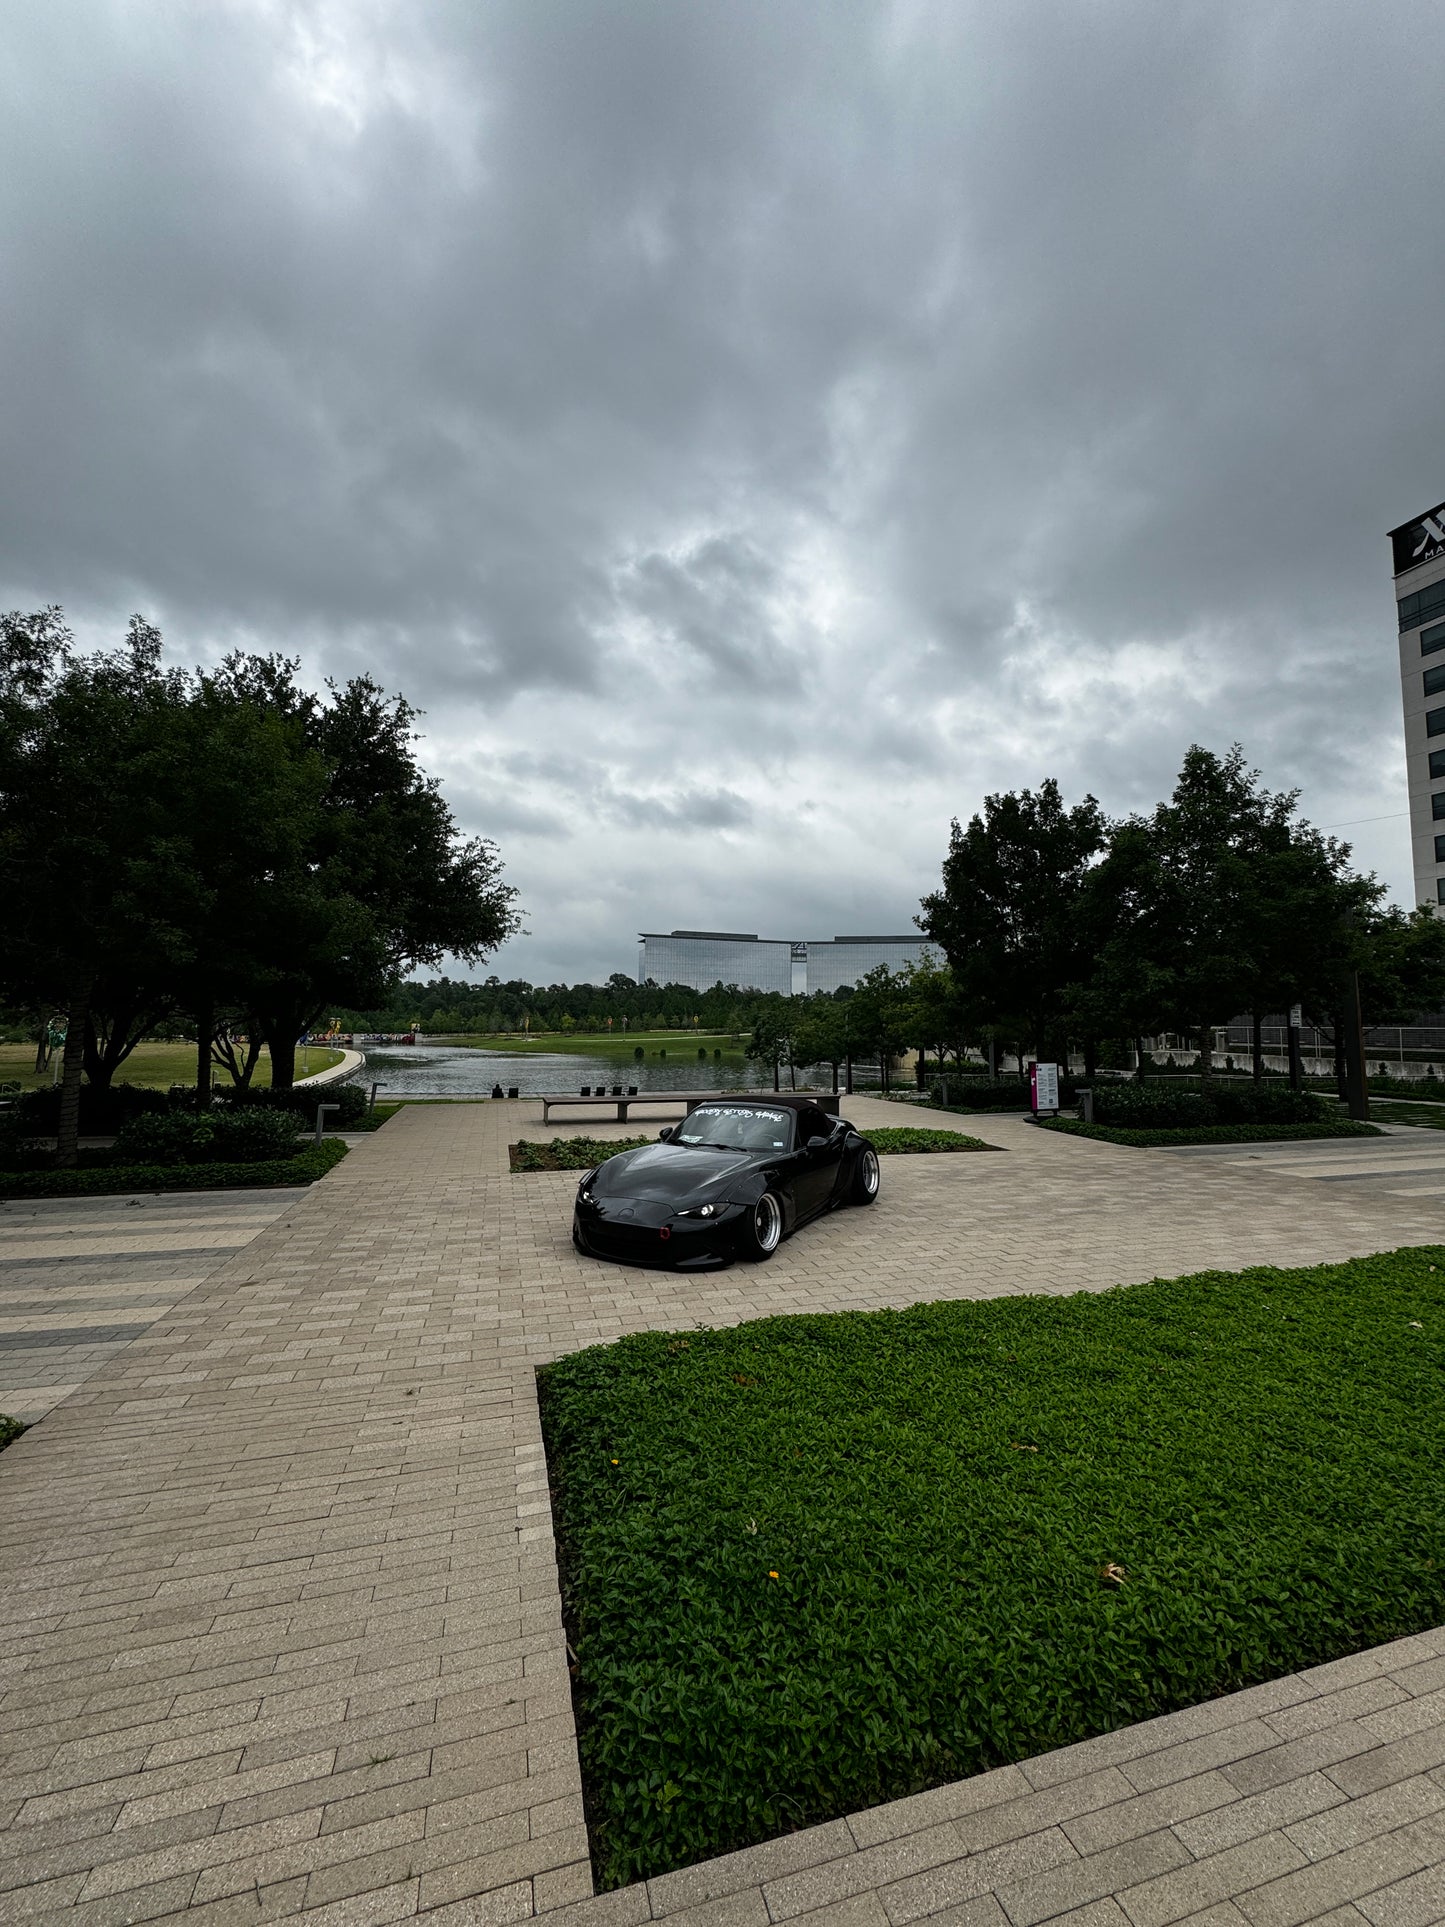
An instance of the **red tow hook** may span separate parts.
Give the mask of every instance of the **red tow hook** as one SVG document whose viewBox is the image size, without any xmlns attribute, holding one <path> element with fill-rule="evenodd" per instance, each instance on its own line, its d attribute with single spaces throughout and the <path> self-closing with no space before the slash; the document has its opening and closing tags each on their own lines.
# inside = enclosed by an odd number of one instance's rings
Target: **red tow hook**
<svg viewBox="0 0 1445 1927">
<path fill-rule="evenodd" d="M 661 1240 L 665 1241 L 671 1238 L 671 1228 L 665 1225 L 660 1227 L 659 1234 Z"/>
</svg>

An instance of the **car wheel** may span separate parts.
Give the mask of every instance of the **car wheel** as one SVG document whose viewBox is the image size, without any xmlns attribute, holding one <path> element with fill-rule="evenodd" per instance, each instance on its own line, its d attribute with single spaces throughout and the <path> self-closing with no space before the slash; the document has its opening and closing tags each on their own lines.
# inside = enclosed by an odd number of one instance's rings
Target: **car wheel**
<svg viewBox="0 0 1445 1927">
<path fill-rule="evenodd" d="M 775 1192 L 768 1190 L 762 1194 L 743 1219 L 739 1235 L 739 1248 L 742 1256 L 752 1262 L 765 1262 L 774 1254 L 781 1240 L 783 1225 L 782 1206 Z"/>
<path fill-rule="evenodd" d="M 877 1197 L 880 1179 L 878 1155 L 871 1145 L 865 1144 L 859 1154 L 855 1165 L 850 1195 L 852 1203 L 859 1206 L 871 1205 Z"/>
</svg>

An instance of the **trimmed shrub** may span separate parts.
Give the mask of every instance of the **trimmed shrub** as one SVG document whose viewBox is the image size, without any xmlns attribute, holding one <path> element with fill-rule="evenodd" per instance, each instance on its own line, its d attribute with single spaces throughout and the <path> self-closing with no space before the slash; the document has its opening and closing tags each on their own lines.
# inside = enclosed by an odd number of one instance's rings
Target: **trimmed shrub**
<svg viewBox="0 0 1445 1927">
<path fill-rule="evenodd" d="M 288 1156 L 297 1148 L 297 1118 L 287 1110 L 247 1109 L 235 1112 L 216 1110 L 201 1114 L 183 1111 L 141 1116 L 126 1124 L 117 1137 L 114 1152 L 115 1163 L 251 1163 Z"/>
<path fill-rule="evenodd" d="M 1228 1087 L 1208 1091 L 1161 1088 L 1148 1084 L 1108 1082 L 1094 1087 L 1094 1119 L 1097 1123 L 1134 1129 L 1193 1128 L 1214 1125 L 1321 1123 L 1331 1120 L 1331 1108 L 1323 1098 L 1304 1091 Z"/>
<path fill-rule="evenodd" d="M 172 1108 L 172 1098 L 164 1091 L 117 1082 L 106 1091 L 83 1083 L 80 1092 L 80 1135 L 85 1136 L 116 1135 L 127 1122 L 140 1116 L 164 1113 Z M 20 1128 L 24 1135 L 34 1137 L 54 1137 L 58 1130 L 61 1092 L 56 1087 L 28 1091 L 19 1102 Z"/>
<path fill-rule="evenodd" d="M 367 1092 L 359 1083 L 347 1082 L 330 1085 L 278 1091 L 267 1087 L 251 1089 L 222 1089 L 217 1093 L 224 1108 L 237 1111 L 289 1111 L 304 1121 L 307 1126 L 314 1126 L 317 1108 L 323 1103 L 340 1105 L 339 1113 L 327 1118 L 328 1128 L 346 1128 L 358 1121 L 367 1111 Z"/>
</svg>

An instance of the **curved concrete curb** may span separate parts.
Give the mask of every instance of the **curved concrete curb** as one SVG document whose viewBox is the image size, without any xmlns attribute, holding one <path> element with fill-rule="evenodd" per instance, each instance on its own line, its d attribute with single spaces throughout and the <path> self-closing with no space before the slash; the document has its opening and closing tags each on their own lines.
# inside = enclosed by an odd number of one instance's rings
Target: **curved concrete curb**
<svg viewBox="0 0 1445 1927">
<path fill-rule="evenodd" d="M 293 1089 L 327 1085 L 343 1081 L 363 1066 L 365 1062 L 364 1054 L 353 1050 L 344 1050 L 341 1063 L 308 1077 L 293 1080 Z"/>
</svg>

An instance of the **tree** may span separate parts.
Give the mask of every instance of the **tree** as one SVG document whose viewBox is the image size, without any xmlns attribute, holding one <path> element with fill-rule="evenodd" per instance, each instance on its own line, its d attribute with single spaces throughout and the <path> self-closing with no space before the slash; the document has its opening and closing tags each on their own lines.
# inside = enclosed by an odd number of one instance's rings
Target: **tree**
<svg viewBox="0 0 1445 1927">
<path fill-rule="evenodd" d="M 1296 819 L 1298 792 L 1269 793 L 1237 744 L 1222 758 L 1196 745 L 1187 752 L 1173 794 L 1150 814 L 1113 827 L 1106 857 L 1089 878 L 1080 920 L 1094 960 L 1073 995 L 1076 1020 L 1099 1035 L 1128 1034 L 1140 1044 L 1140 1075 L 1145 1068 L 1142 1035 L 1168 1029 L 1199 1035 L 1202 1074 L 1211 1072 L 1213 1028 L 1237 1014 L 1322 997 L 1334 1005 L 1357 947 L 1359 926 L 1382 894 L 1378 883 L 1349 870 L 1349 849 Z"/>
<path fill-rule="evenodd" d="M 298 687 L 295 661 L 233 655 L 205 685 L 210 700 L 277 728 L 298 771 L 319 773 L 317 793 L 297 812 L 292 843 L 249 894 L 244 951 L 235 978 L 270 1052 L 273 1085 L 284 1089 L 294 1081 L 295 1042 L 333 1003 L 361 1007 L 379 1001 L 406 965 L 436 965 L 448 951 L 467 962 L 477 962 L 519 927 L 514 889 L 502 881 L 500 857 L 490 840 L 461 838 L 436 781 L 425 776 L 415 759 L 415 710 L 401 697 L 389 698 L 369 676 L 328 688 L 324 699 Z"/>
<path fill-rule="evenodd" d="M 98 987 L 104 979 L 123 986 L 160 981 L 184 959 L 188 942 L 174 912 L 185 883 L 176 828 L 158 795 L 180 683 L 160 667 L 159 636 L 136 617 L 122 649 L 80 658 L 58 608 L 0 616 L 0 897 L 6 905 L 6 932 L 0 970 L 7 993 L 34 1003 L 54 998 L 69 1014 L 62 1075 L 57 1157 L 62 1167 L 76 1163 L 81 1079 Z"/>
<path fill-rule="evenodd" d="M 804 1000 L 792 1025 L 791 1054 L 794 1063 L 803 1066 L 826 1065 L 831 1072 L 833 1086 L 836 1091 L 839 1067 L 849 1056 L 848 1007 L 822 992 Z"/>
<path fill-rule="evenodd" d="M 855 988 L 854 996 L 846 1005 L 846 1020 L 853 1054 L 870 1051 L 878 1056 L 882 1088 L 885 1093 L 890 1089 L 892 1060 L 907 1046 L 910 1010 L 907 980 L 902 973 L 894 974 L 886 964 L 879 964 L 865 974 Z"/>
<path fill-rule="evenodd" d="M 792 1061 L 794 1011 L 789 1000 L 776 995 L 769 998 L 756 1013 L 752 1033 L 745 1048 L 745 1056 L 770 1066 L 773 1073 L 773 1089 L 779 1089 L 779 1068 L 784 1060 Z"/>
<path fill-rule="evenodd" d="M 904 1024 L 908 1039 L 924 1057 L 931 1048 L 936 1054 L 941 1074 L 947 1054 L 961 1067 L 969 1044 L 975 1041 L 979 1030 L 948 965 L 939 963 L 932 952 L 926 952 L 919 962 L 906 964 L 901 974 L 905 985 L 906 1010 Z"/>
<path fill-rule="evenodd" d="M 1092 795 L 1066 809 L 1056 782 L 1047 778 L 1037 790 L 988 796 L 965 830 L 954 819 L 940 889 L 924 898 L 918 924 L 941 947 L 952 972 L 957 993 L 975 1028 L 987 1024 L 1062 1055 L 1066 1047 L 1067 989 L 1086 975 L 1077 912 L 1090 868 L 1105 843 L 1107 821 Z"/>
</svg>

